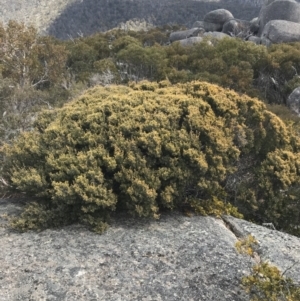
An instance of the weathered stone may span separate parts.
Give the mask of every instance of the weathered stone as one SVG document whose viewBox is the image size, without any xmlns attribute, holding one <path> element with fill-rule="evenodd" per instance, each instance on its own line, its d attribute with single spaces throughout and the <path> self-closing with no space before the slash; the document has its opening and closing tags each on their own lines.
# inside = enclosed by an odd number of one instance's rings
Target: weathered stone
<svg viewBox="0 0 300 301">
<path fill-rule="evenodd" d="M 204 21 L 198 21 L 194 22 L 194 23 L 192 27 L 195 28 L 204 28 Z"/>
<path fill-rule="evenodd" d="M 254 33 L 252 34 L 257 34 L 259 30 L 260 24 L 259 26 L 259 21 L 258 17 L 255 18 L 250 21 L 250 32 Z"/>
<path fill-rule="evenodd" d="M 158 221 L 131 218 L 119 215 L 112 219 L 112 226 L 102 235 L 97 235 L 78 225 L 38 232 L 16 233 L 0 227 L 1 242 L 0 263 L 0 300 L 71 300 L 75 301 L 88 300 L 122 301 L 141 300 L 161 300 L 180 301 L 184 300 L 231 301 L 249 301 L 248 297 L 241 287 L 241 278 L 249 273 L 253 263 L 250 257 L 238 254 L 235 249 L 236 237 L 225 225 L 221 219 L 195 216 L 190 218 L 177 213 L 172 213 L 161 217 Z M 0 213 L 8 213 L 13 206 L 11 201 L 0 200 Z M 3 219 L 0 214 L 0 225 Z"/>
<path fill-rule="evenodd" d="M 248 21 L 236 19 L 232 19 L 232 20 L 227 21 L 223 26 L 222 32 L 226 34 L 231 36 L 244 38 L 245 37 L 248 35 L 249 35 L 250 27 L 250 22 Z"/>
<path fill-rule="evenodd" d="M 229 11 L 225 9 L 216 9 L 218 10 L 214 10 L 206 14 L 204 18 L 204 27 L 207 32 L 210 31 L 222 31 L 223 25 L 228 21 L 231 19 L 235 19 L 234 18 L 230 11 Z"/>
<path fill-rule="evenodd" d="M 266 6 L 272 3 L 273 2 L 275 1 L 273 0 L 264 0 L 264 4 L 262 5 Z"/>
<path fill-rule="evenodd" d="M 259 15 L 259 28 L 258 35 L 261 35 L 263 31 L 265 26 L 269 21 L 274 20 L 283 20 L 293 22 L 300 23 L 300 4 L 295 1 L 291 0 L 276 0 L 268 5 L 263 7 L 262 8 Z"/>
<path fill-rule="evenodd" d="M 194 37 L 198 36 L 198 34 L 204 31 L 202 28 L 192 28 L 192 29 L 181 31 L 172 32 L 169 39 L 171 43 L 175 41 L 177 41 L 185 39 L 192 37 Z"/>
<path fill-rule="evenodd" d="M 179 41 L 182 46 L 190 46 L 196 43 L 198 43 L 204 40 L 203 39 L 202 37 L 189 37 L 191 38 L 184 39 Z"/>
<path fill-rule="evenodd" d="M 256 36 L 252 36 L 248 37 L 247 41 L 252 42 L 258 45 L 261 44 L 261 38 Z"/>
<path fill-rule="evenodd" d="M 268 22 L 265 26 L 261 36 L 263 38 L 261 39 L 266 39 L 270 40 L 271 43 L 284 43 L 300 41 L 300 24 L 298 23 L 281 20 L 275 20 Z"/>
<path fill-rule="evenodd" d="M 36 26 L 41 34 L 50 34 L 62 39 L 76 38 L 80 34 L 87 35 L 101 31 L 106 31 L 115 28 L 121 23 L 134 18 L 147 20 L 152 22 L 156 26 L 160 26 L 166 24 L 183 24 L 189 28 L 197 18 L 202 21 L 207 12 L 216 9 L 217 6 L 231 11 L 234 16 L 241 19 L 250 19 L 258 15 L 263 0 L 197 0 L 192 1 L 182 0 L 173 1 L 169 0 L 154 0 L 150 1 L 132 0 L 128 1 L 114 0 L 18 0 L 0 0 L 0 20 L 5 24 L 11 19 Z"/>
<path fill-rule="evenodd" d="M 225 37 L 229 38 L 230 36 L 221 32 L 206 32 L 201 35 L 203 36 L 195 37 L 191 37 L 187 39 L 180 40 L 180 44 L 183 46 L 190 46 L 196 43 L 202 42 L 204 37 L 208 37 L 210 38 L 219 40 L 225 38 Z"/>
<path fill-rule="evenodd" d="M 135 219 L 123 214 L 112 216 L 111 227 L 102 235 L 98 235 L 79 225 L 75 225 L 38 232 L 17 233 L 8 229 L 4 214 L 18 214 L 24 205 L 18 200 L 8 200 L 0 199 L 0 233 L 1 241 L 0 264 L 0 295 L 2 300 L 104 300 L 109 301 L 122 300 L 165 300 L 180 301 L 184 300 L 231 301 L 249 301 L 249 297 L 241 287 L 241 278 L 249 274 L 257 259 L 268 260 L 296 281 L 300 281 L 300 270 L 298 266 L 287 270 L 300 260 L 300 239 L 289 235 L 228 216 L 221 219 L 197 216 L 188 217 L 176 212 L 161 215 L 160 220 Z M 256 259 L 236 253 L 235 244 L 239 238 L 246 236 L 251 233 L 259 242 Z"/>
<path fill-rule="evenodd" d="M 219 39 L 217 40 L 222 39 L 227 37 L 228 39 L 230 36 L 224 33 L 220 32 L 205 32 L 203 35 L 203 37 L 209 37 L 215 39 Z"/>
<path fill-rule="evenodd" d="M 300 238 L 278 231 L 272 229 L 272 224 L 268 225 L 270 228 L 253 224 L 243 220 L 228 216 L 224 217 L 224 219 L 228 224 L 230 228 L 237 232 L 238 235 L 244 237 L 250 234 L 254 236 L 259 243 L 259 255 L 262 261 L 268 261 L 279 268 L 282 272 L 286 271 L 285 275 L 292 278 L 296 283 L 300 284 Z"/>
<path fill-rule="evenodd" d="M 267 38 L 265 37 L 261 37 L 260 39 L 260 43 L 263 45 L 269 47 L 267 46 L 271 46 L 272 42 Z"/>
<path fill-rule="evenodd" d="M 263 6 L 266 6 L 276 1 L 281 1 L 279 0 L 265 0 L 263 4 Z M 292 2 L 298 2 L 295 0 L 289 0 Z"/>
<path fill-rule="evenodd" d="M 287 104 L 290 109 L 294 112 L 300 116 L 300 87 L 298 87 L 293 90 L 293 91 L 289 96 L 287 100 Z"/>
</svg>

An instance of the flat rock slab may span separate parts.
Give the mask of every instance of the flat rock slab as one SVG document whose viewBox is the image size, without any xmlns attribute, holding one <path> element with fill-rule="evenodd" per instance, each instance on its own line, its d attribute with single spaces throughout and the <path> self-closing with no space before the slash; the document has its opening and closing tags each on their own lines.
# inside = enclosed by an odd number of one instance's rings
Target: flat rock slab
<svg viewBox="0 0 300 301">
<path fill-rule="evenodd" d="M 187 217 L 177 213 L 164 215 L 157 221 L 134 219 L 119 215 L 113 219 L 111 227 L 102 235 L 98 235 L 79 225 L 74 225 L 58 229 L 54 229 L 38 232 L 17 233 L 8 229 L 5 224 L 5 219 L 1 218 L 2 214 L 18 212 L 23 204 L 19 202 L 0 199 L 0 301 L 29 300 L 105 300 L 109 301 L 144 300 L 164 300 L 169 301 L 176 300 L 199 301 L 197 300 L 229 301 L 250 300 L 240 285 L 241 278 L 249 273 L 253 262 L 249 257 L 238 254 L 234 246 L 237 240 L 236 236 L 227 228 L 222 220 L 209 217 Z"/>
<path fill-rule="evenodd" d="M 225 221 L 230 224 L 234 231 L 239 236 L 246 236 L 250 234 L 254 236 L 259 243 L 259 255 L 263 261 L 267 261 L 276 266 L 283 272 L 286 271 L 285 275 L 292 278 L 296 283 L 300 284 L 300 239 L 297 237 L 261 226 L 250 223 L 244 220 L 238 219 L 233 217 L 227 216 Z"/>
</svg>

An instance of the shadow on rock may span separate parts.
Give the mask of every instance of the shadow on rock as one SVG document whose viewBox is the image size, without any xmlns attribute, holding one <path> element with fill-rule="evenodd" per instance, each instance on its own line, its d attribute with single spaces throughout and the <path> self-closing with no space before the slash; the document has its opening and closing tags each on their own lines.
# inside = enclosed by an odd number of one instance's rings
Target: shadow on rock
<svg viewBox="0 0 300 301">
<path fill-rule="evenodd" d="M 53 22 L 49 27 L 47 33 L 61 39 L 66 39 L 89 35 L 96 32 L 109 30 L 118 26 L 121 22 L 125 22 L 132 19 L 142 19 L 157 26 L 168 24 L 179 24 L 191 27 L 195 21 L 200 20 L 210 11 L 221 8 L 229 9 L 235 17 L 249 20 L 258 15 L 260 7 L 255 1 L 242 2 L 238 0 L 231 1 L 225 0 L 219 2 L 195 1 L 190 0 L 178 1 L 165 0 L 163 1 L 155 0 L 151 1 L 139 0 L 87 0 L 83 1 L 78 1 L 66 8 Z"/>
</svg>

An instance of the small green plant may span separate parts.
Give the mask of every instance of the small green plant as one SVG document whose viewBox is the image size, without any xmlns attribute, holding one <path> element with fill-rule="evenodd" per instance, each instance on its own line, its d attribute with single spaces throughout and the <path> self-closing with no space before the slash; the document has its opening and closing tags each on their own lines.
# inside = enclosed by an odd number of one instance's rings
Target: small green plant
<svg viewBox="0 0 300 301">
<path fill-rule="evenodd" d="M 251 296 L 251 301 L 300 301 L 300 287 L 295 284 L 291 278 L 285 277 L 277 267 L 272 265 L 267 262 L 263 262 L 252 267 L 252 274 L 242 279 L 242 283 L 247 291 Z"/>
<path fill-rule="evenodd" d="M 240 254 L 244 254 L 248 255 L 252 257 L 254 255 L 255 249 L 258 245 L 258 243 L 254 236 L 250 235 L 248 235 L 248 236 L 240 240 L 239 239 L 235 245 L 235 246 L 237 250 Z"/>
<path fill-rule="evenodd" d="M 230 215 L 239 218 L 243 218 L 243 214 L 239 213 L 236 207 L 229 203 L 225 203 L 225 202 L 215 197 L 212 197 L 212 198 L 205 201 L 199 204 L 199 201 L 196 199 L 190 201 L 191 206 L 194 210 L 195 212 L 200 214 L 203 215 L 210 215 L 214 216 L 219 217 L 223 215 Z"/>
<path fill-rule="evenodd" d="M 251 295 L 251 301 L 300 301 L 300 287 L 295 284 L 292 279 L 284 276 L 285 272 L 283 273 L 276 267 L 267 262 L 260 261 L 260 258 L 258 263 L 252 267 L 250 275 L 242 278 L 242 283 L 245 289 Z M 239 253 L 248 255 L 254 258 L 256 249 L 258 246 L 258 242 L 253 235 L 249 235 L 238 241 L 235 245 L 236 248 Z"/>
</svg>

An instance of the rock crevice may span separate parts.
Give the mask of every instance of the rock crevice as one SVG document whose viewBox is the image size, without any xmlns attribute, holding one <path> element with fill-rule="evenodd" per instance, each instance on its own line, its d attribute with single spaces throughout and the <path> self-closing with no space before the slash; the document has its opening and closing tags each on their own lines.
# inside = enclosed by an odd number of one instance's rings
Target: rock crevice
<svg viewBox="0 0 300 301">
<path fill-rule="evenodd" d="M 158 221 L 131 218 L 125 215 L 117 215 L 112 218 L 112 226 L 102 235 L 98 235 L 79 225 L 75 225 L 38 232 L 17 233 L 6 227 L 0 227 L 1 252 L 0 257 L 0 300 L 104 300 L 109 301 L 122 300 L 209 300 L 248 301 L 249 297 L 241 286 L 241 278 L 249 274 L 254 262 L 252 258 L 238 253 L 235 248 L 237 239 L 251 233 L 259 242 L 263 259 L 269 261 L 284 270 L 300 259 L 300 240 L 296 237 L 227 216 L 222 219 L 198 216 L 186 217 L 179 213 L 173 212 L 162 216 Z M 2 216 L 6 214 L 17 214 L 25 204 L 19 201 L 0 199 L 0 222 L 5 225 L 6 221 Z M 294 268 L 286 272 L 296 280 L 300 279 L 299 269 Z"/>
</svg>

